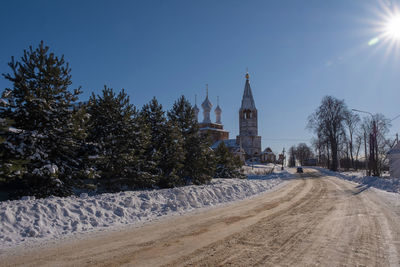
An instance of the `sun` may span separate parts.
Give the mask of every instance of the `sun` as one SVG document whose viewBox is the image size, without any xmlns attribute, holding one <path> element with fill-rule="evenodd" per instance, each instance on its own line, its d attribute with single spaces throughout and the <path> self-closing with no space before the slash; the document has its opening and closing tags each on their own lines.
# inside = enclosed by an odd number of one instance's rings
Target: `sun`
<svg viewBox="0 0 400 267">
<path fill-rule="evenodd" d="M 387 61 L 391 59 L 395 59 L 397 63 L 400 56 L 400 5 L 395 4 L 388 1 L 375 1 L 379 3 L 372 1 L 371 4 L 366 4 L 371 16 L 366 16 L 365 18 L 361 19 L 366 27 L 364 33 L 370 38 L 367 44 L 370 48 L 375 47 L 371 51 L 374 53 L 378 51 L 383 51 L 384 60 Z"/>
<path fill-rule="evenodd" d="M 400 41 L 400 14 L 397 14 L 397 15 L 390 17 L 386 24 L 385 28 L 385 32 L 388 37 L 394 40 L 399 41 Z"/>
</svg>

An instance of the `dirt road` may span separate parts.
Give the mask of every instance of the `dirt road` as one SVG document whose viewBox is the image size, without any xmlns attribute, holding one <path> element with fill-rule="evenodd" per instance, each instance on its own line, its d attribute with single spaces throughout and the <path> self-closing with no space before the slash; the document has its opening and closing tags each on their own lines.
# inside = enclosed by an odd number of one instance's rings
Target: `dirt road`
<svg viewBox="0 0 400 267">
<path fill-rule="evenodd" d="M 400 266 L 400 206 L 395 207 L 375 192 L 333 177 L 324 177 L 315 171 L 307 171 L 302 178 L 291 181 L 277 191 L 244 201 L 194 214 L 171 218 L 137 228 L 116 232 L 98 234 L 84 240 L 64 242 L 58 245 L 37 250 L 20 251 L 13 255 L 0 255 L 0 265 L 63 266 L 84 266 L 88 265 L 109 266 L 227 266 Z"/>
</svg>

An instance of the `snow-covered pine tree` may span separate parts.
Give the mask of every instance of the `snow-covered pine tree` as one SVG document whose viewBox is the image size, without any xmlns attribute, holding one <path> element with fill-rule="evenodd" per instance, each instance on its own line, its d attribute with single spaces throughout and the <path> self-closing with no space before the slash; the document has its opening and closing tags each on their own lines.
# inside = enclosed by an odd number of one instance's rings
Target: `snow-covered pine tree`
<svg viewBox="0 0 400 267">
<path fill-rule="evenodd" d="M 164 141 L 160 149 L 162 156 L 162 160 L 160 161 L 160 165 L 163 174 L 160 178 L 158 186 L 162 188 L 167 188 L 179 186 L 184 185 L 185 181 L 181 175 L 184 164 L 184 153 L 182 143 L 183 145 L 183 139 L 181 133 L 176 125 L 172 121 L 168 121 L 165 125 L 164 137 L 163 138 Z"/>
<path fill-rule="evenodd" d="M 160 163 L 162 159 L 161 147 L 163 143 L 163 136 L 165 136 L 165 125 L 166 121 L 162 107 L 154 97 L 149 103 L 144 105 L 139 115 L 141 124 L 143 128 L 147 129 L 150 137 L 149 141 L 146 145 L 144 152 L 144 156 L 146 164 L 144 167 L 146 172 L 150 174 L 150 178 L 153 185 L 158 184 L 162 176 L 162 171 L 160 167 Z"/>
<path fill-rule="evenodd" d="M 5 157 L 6 153 L 1 150 L 0 153 L 0 187 L 5 191 L 9 191 L 10 182 L 13 181 L 11 177 L 18 176 L 13 172 L 20 169 L 21 167 L 17 159 L 8 159 L 7 161 Z M 6 116 L 6 112 L 9 105 L 5 99 L 6 95 L 10 92 L 4 91 L 0 100 L 0 144 L 5 142 L 9 128 L 11 127 L 11 123 L 10 119 Z M 12 162 L 12 164 L 9 163 Z"/>
<path fill-rule="evenodd" d="M 91 171 L 91 166 L 87 159 L 89 155 L 89 147 L 86 141 L 87 136 L 88 138 L 88 125 L 90 116 L 87 112 L 87 103 L 81 102 L 74 106 L 72 118 L 73 132 L 73 136 L 78 144 L 78 150 L 76 160 L 79 164 L 79 170 L 76 174 L 76 182 L 78 183 L 75 185 L 79 187 L 83 179 L 90 178 L 94 175 Z"/>
<path fill-rule="evenodd" d="M 137 122 L 137 113 L 135 107 L 129 103 L 129 98 L 123 89 L 116 95 L 112 89 L 105 86 L 101 95 L 92 94 L 87 109 L 88 113 L 90 117 L 89 121 L 87 142 L 92 148 L 89 159 L 101 176 L 100 184 L 105 186 L 106 190 L 116 191 L 120 190 L 124 187 L 128 187 L 132 188 L 140 186 L 140 159 L 142 156 L 143 138 Z"/>
<path fill-rule="evenodd" d="M 183 136 L 184 164 L 182 172 L 182 176 L 188 181 L 198 184 L 206 183 L 211 180 L 214 170 L 214 164 L 213 154 L 210 148 L 207 139 L 199 134 L 199 127 L 195 118 L 195 114 L 193 108 L 183 95 L 174 104 L 172 108 L 168 113 L 169 120 L 175 123 Z"/>
<path fill-rule="evenodd" d="M 197 185 L 206 183 L 210 182 L 214 173 L 215 169 L 215 158 L 212 150 L 211 150 L 209 141 L 207 139 L 199 137 L 191 137 L 188 141 L 192 148 L 190 151 L 191 157 L 188 163 L 191 162 L 193 168 L 190 174 L 190 178 L 192 182 Z"/>
<path fill-rule="evenodd" d="M 165 177 L 161 164 L 164 155 L 165 139 L 167 135 L 167 131 L 165 113 L 163 110 L 162 105 L 158 103 L 155 97 L 148 103 L 144 105 L 139 115 L 143 128 L 147 129 L 150 136 L 150 140 L 149 141 L 144 149 L 144 156 L 146 163 L 144 170 L 149 174 L 152 181 L 153 185 L 160 185 L 160 181 Z"/>
<path fill-rule="evenodd" d="M 214 151 L 215 155 L 216 166 L 215 173 L 214 177 L 219 178 L 245 178 L 245 175 L 241 174 L 239 170 L 241 166 L 240 161 L 234 154 L 229 151 L 224 142 L 221 142 L 218 146 Z"/>
<path fill-rule="evenodd" d="M 81 93 L 80 89 L 69 90 L 71 83 L 71 71 L 63 56 L 59 57 L 50 52 L 48 47 L 42 41 L 36 49 L 30 48 L 24 51 L 24 54 L 19 61 L 15 61 L 13 56 L 9 66 L 12 72 L 2 75 L 13 84 L 12 88 L 5 89 L 2 100 L 7 103 L 7 107 L 1 110 L 1 119 L 8 119 L 12 123 L 4 135 L 5 140 L 0 146 L 2 153 L 2 166 L 6 166 L 10 171 L 4 176 L 8 181 L 17 184 L 18 192 L 15 194 L 30 194 L 39 197 L 51 195 L 65 195 L 70 194 L 71 179 L 79 164 L 76 161 L 77 142 L 73 137 L 73 126 L 72 122 L 73 104 Z"/>
</svg>

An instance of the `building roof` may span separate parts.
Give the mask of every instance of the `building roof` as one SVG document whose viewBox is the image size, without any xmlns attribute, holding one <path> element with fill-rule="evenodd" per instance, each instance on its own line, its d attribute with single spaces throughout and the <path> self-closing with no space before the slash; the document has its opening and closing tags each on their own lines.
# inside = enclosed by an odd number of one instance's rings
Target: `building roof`
<svg viewBox="0 0 400 267">
<path fill-rule="evenodd" d="M 222 112 L 222 110 L 219 105 L 219 96 L 217 96 L 217 106 L 214 111 L 216 114 L 221 114 Z"/>
<path fill-rule="evenodd" d="M 206 111 L 210 111 L 213 106 L 208 97 L 208 83 L 206 86 L 206 97 L 201 106 L 202 106 L 202 108 Z"/>
<path fill-rule="evenodd" d="M 200 128 L 198 129 L 202 131 L 207 130 L 209 130 L 223 132 L 229 132 L 223 129 L 221 129 L 210 127 L 202 127 L 204 128 Z"/>
<path fill-rule="evenodd" d="M 222 141 L 223 142 L 224 142 L 226 146 L 226 147 L 231 148 L 240 148 L 240 146 L 236 143 L 236 139 L 229 139 L 225 140 L 220 140 L 211 145 L 212 150 L 213 149 L 216 149 Z"/>
<path fill-rule="evenodd" d="M 244 109 L 256 109 L 254 100 L 251 89 L 249 81 L 249 76 L 247 72 L 246 77 L 246 81 L 243 95 L 241 107 L 242 111 Z"/>
<path fill-rule="evenodd" d="M 400 142 L 396 144 L 393 148 L 389 150 L 388 154 L 400 154 Z"/>
<path fill-rule="evenodd" d="M 203 101 L 202 105 L 201 105 L 204 110 L 209 110 L 207 111 L 211 110 L 212 106 L 213 106 L 209 99 L 208 100 L 208 95 L 207 95 L 205 100 Z"/>
</svg>

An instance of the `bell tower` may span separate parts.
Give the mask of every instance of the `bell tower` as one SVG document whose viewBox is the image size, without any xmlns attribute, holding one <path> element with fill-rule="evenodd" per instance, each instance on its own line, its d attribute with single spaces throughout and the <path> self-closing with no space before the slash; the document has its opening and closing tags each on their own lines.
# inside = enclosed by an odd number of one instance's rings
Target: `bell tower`
<svg viewBox="0 0 400 267">
<path fill-rule="evenodd" d="M 241 144 L 242 147 L 246 154 L 246 158 L 259 158 L 261 154 L 261 136 L 258 136 L 258 116 L 257 111 L 251 89 L 249 79 L 249 75 L 247 72 L 245 78 L 246 78 L 244 91 L 242 99 L 241 107 L 239 110 L 239 134 L 236 140 L 237 144 Z"/>
</svg>

